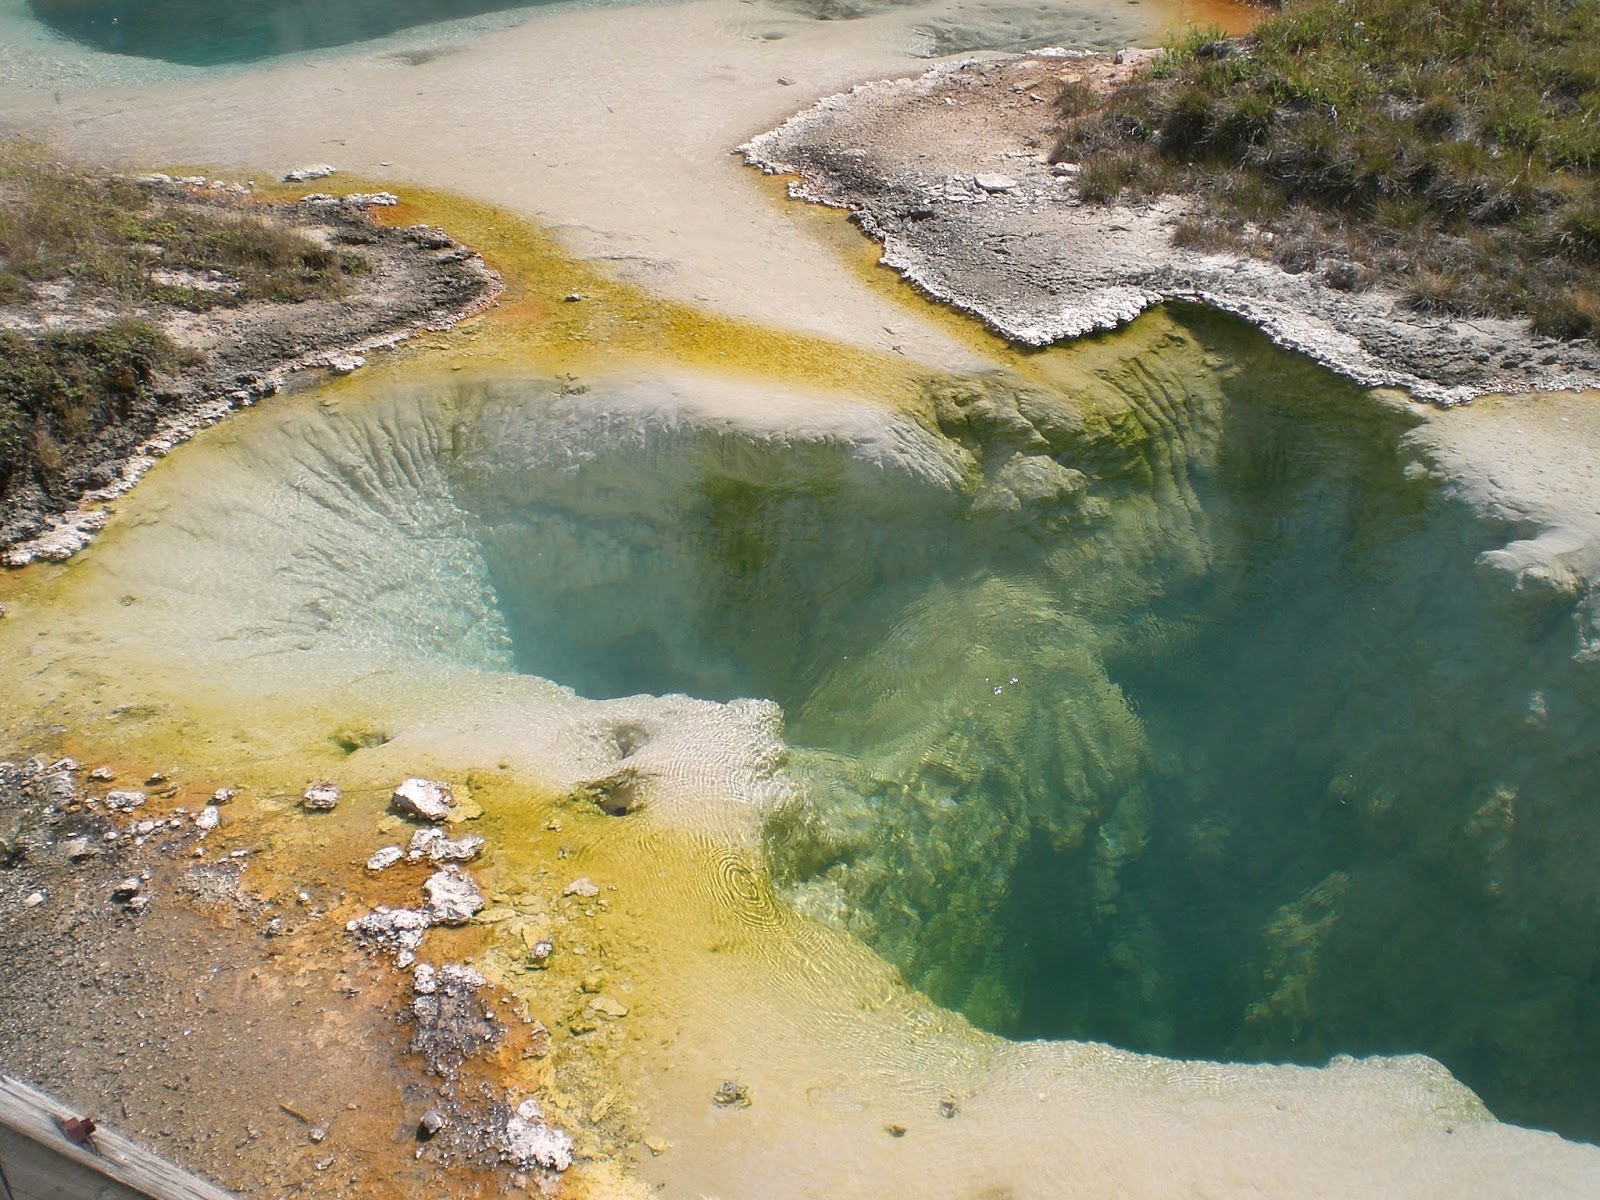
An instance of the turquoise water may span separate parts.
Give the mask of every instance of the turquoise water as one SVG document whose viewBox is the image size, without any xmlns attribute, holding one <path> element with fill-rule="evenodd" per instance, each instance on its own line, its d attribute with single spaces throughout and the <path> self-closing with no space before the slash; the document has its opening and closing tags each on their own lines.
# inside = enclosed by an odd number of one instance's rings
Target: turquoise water
<svg viewBox="0 0 1600 1200">
<path fill-rule="evenodd" d="M 1600 775 L 1600 671 L 1577 660 L 1571 598 L 1518 591 L 1477 559 L 1529 531 L 1483 521 L 1434 480 L 1405 437 L 1413 422 L 1218 316 L 1183 311 L 1173 351 L 1128 362 L 1107 377 L 1124 407 L 1086 416 L 1067 399 L 1003 377 L 948 386 L 934 398 L 943 443 L 967 473 L 960 489 L 858 460 L 827 440 L 776 442 L 686 425 L 633 436 L 610 427 L 605 446 L 569 470 L 504 471 L 468 450 L 458 464 L 454 500 L 470 513 L 517 669 L 562 681 L 591 697 L 681 691 L 707 698 L 772 697 L 786 708 L 792 771 L 809 785 L 810 805 L 773 823 L 769 857 L 797 906 L 863 936 L 933 998 L 1011 1037 L 1078 1037 L 1182 1057 L 1322 1062 L 1335 1053 L 1429 1052 L 1481 1093 L 1499 1117 L 1600 1136 L 1600 1004 L 1594 782 Z"/>
<path fill-rule="evenodd" d="M 540 0 L 222 0 L 29 0 L 30 11 L 40 22 L 61 35 L 106 52 L 156 59 L 192 66 L 216 66 L 366 41 L 415 26 L 535 5 Z"/>
</svg>

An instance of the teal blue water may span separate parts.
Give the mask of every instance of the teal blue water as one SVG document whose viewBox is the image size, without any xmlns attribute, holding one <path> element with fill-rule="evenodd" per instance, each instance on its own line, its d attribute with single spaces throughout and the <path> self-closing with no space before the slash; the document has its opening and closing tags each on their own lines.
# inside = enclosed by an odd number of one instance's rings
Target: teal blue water
<svg viewBox="0 0 1600 1200">
<path fill-rule="evenodd" d="M 535 5 L 542 0 L 28 0 L 32 15 L 57 33 L 100 50 L 194 66 L 217 66 L 365 41 L 415 26 Z"/>
<path fill-rule="evenodd" d="M 826 443 L 782 444 L 696 430 L 622 442 L 573 470 L 507 477 L 464 466 L 456 500 L 472 511 L 517 666 L 596 697 L 680 691 L 717 700 L 751 694 L 780 700 L 810 805 L 773 823 L 768 844 L 774 868 L 797 906 L 860 934 L 933 998 L 1006 1035 L 1087 1038 L 1184 1057 L 1322 1062 L 1335 1053 L 1429 1052 L 1480 1091 L 1499 1117 L 1600 1136 L 1600 892 L 1591 865 L 1600 859 L 1600 670 L 1577 661 L 1571 597 L 1518 592 L 1477 557 L 1528 532 L 1483 521 L 1432 479 L 1405 439 L 1412 422 L 1219 316 L 1182 311 L 1173 354 L 1133 360 L 1106 378 L 1124 411 L 1092 421 L 1013 380 L 977 381 L 938 397 L 940 435 L 971 459 L 960 493 L 852 459 Z"/>
</svg>

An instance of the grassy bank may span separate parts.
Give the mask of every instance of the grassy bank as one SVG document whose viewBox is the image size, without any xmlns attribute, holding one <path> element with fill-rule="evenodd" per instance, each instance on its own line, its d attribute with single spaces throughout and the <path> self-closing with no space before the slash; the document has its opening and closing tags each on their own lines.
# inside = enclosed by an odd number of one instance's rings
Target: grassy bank
<svg viewBox="0 0 1600 1200">
<path fill-rule="evenodd" d="M 152 427 L 163 403 L 159 375 L 195 362 L 157 328 L 162 318 L 177 310 L 197 312 L 260 301 L 287 302 L 342 296 L 366 262 L 344 250 L 318 244 L 291 227 L 229 203 L 92 173 L 57 162 L 45 148 L 26 142 L 0 143 L 0 529 L 10 528 L 14 498 L 22 491 L 58 502 L 110 481 L 95 445 L 121 442 Z"/>
<path fill-rule="evenodd" d="M 1568 339 L 1596 336 L 1600 321 L 1600 0 L 1290 0 L 1246 39 L 1230 40 L 1199 31 L 1109 98 L 1080 83 L 1063 93 L 1057 161 L 1077 161 L 1084 198 L 1107 203 L 1127 194 L 1187 193 L 1200 199 L 1199 213 L 1177 227 L 1179 244 L 1269 256 L 1289 271 L 1319 270 L 1332 286 L 1355 290 L 1380 280 L 1396 283 L 1419 309 L 1462 315 L 1527 315 L 1538 333 Z"/>
</svg>

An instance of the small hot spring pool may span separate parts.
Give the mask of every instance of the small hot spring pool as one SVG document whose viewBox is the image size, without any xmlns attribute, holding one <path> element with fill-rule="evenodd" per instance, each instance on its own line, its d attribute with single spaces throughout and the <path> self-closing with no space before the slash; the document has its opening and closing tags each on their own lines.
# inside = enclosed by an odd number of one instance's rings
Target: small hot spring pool
<svg viewBox="0 0 1600 1200">
<path fill-rule="evenodd" d="M 434 389 L 259 421 L 185 486 L 231 504 L 173 506 L 161 528 L 163 567 L 204 603 L 216 642 L 431 657 L 552 678 L 591 698 L 678 691 L 706 699 L 764 696 L 784 706 L 790 771 L 809 796 L 766 831 L 771 869 L 797 908 L 856 932 L 934 999 L 1007 1036 L 1090 1039 L 1178 1057 L 1321 1062 L 1336 1053 L 1428 1052 L 1477 1090 L 1500 1118 L 1600 1137 L 1600 810 L 1600 666 L 1577 659 L 1572 597 L 1518 588 L 1479 557 L 1528 532 L 1487 523 L 1454 497 L 1407 436 L 1416 419 L 1279 353 L 1227 321 L 1197 315 L 1178 324 L 1166 348 L 1058 386 L 1006 376 L 929 383 L 923 419 L 827 400 L 761 422 L 762 396 L 723 406 L 684 403 L 697 385 L 585 391 L 520 380 Z"/>
</svg>

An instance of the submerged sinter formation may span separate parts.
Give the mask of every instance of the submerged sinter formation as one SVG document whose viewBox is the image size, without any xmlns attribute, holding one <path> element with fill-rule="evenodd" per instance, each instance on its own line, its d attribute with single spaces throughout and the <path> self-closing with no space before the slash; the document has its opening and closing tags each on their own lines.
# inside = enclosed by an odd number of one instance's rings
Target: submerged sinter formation
<svg viewBox="0 0 1600 1200">
<path fill-rule="evenodd" d="M 1498 1113 L 1589 1132 L 1593 882 L 1585 871 L 1584 748 L 1599 742 L 1591 627 L 1569 591 L 1499 569 L 1498 549 L 1527 531 L 1487 522 L 1460 497 L 1418 410 L 1334 384 L 1231 322 L 1196 311 L 1147 317 L 1120 342 L 1047 355 L 989 377 L 931 376 L 907 411 L 750 380 L 702 375 L 387 378 L 240 416 L 162 466 L 60 585 L 24 597 L 0 637 L 26 644 L 40 711 L 76 725 L 107 711 L 124 746 L 163 745 L 166 727 L 261 763 L 339 739 L 360 777 L 500 765 L 612 814 L 597 841 L 638 936 L 629 1030 L 667 1034 L 629 1085 L 642 1114 L 674 1147 L 639 1174 L 717 1195 L 756 1168 L 837 1195 L 987 1186 L 1040 1197 L 1109 1186 L 1155 1195 L 1172 1177 L 1223 1187 L 1242 1157 L 1289 1195 L 1331 1186 L 1362 1194 L 1580 1195 L 1600 1170 L 1592 1150 L 1489 1122 L 1479 1102 L 1428 1059 L 1336 1060 L 1325 1070 L 1184 1063 L 1079 1043 L 1004 1042 L 928 1005 L 860 947 L 859 936 L 930 997 L 1001 1033 L 1109 1040 L 1130 1048 L 1225 1060 L 1429 1051 L 1484 1093 Z M 541 1012 L 541 975 L 492 949 L 484 962 Z M 720 1072 L 758 1097 L 738 1118 L 694 1090 Z M 939 1154 L 910 1155 L 887 1125 L 939 1136 Z M 841 1148 L 824 1163 L 790 1157 L 818 1136 Z M 773 901 L 767 869 L 797 912 Z"/>
</svg>

